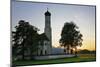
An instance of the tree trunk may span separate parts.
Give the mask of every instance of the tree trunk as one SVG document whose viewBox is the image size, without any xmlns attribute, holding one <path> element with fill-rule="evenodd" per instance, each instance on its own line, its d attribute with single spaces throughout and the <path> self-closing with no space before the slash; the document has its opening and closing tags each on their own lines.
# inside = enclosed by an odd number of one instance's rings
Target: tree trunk
<svg viewBox="0 0 100 67">
<path fill-rule="evenodd" d="M 71 54 L 73 54 L 73 49 L 71 49 Z"/>
<path fill-rule="evenodd" d="M 24 46 L 23 44 L 22 51 L 22 60 L 26 59 L 24 57 Z"/>
<path fill-rule="evenodd" d="M 75 54 L 77 57 L 77 47 L 75 47 Z"/>
<path fill-rule="evenodd" d="M 25 50 L 25 45 L 24 47 L 25 43 L 25 39 L 22 43 L 22 60 L 25 60 L 25 54 L 24 56 Z"/>
<path fill-rule="evenodd" d="M 31 44 L 30 46 L 30 60 L 34 59 L 33 58 L 33 48 Z"/>
<path fill-rule="evenodd" d="M 67 48 L 67 54 L 70 54 L 70 45 L 68 45 Z"/>
<path fill-rule="evenodd" d="M 32 58 L 32 49 L 30 52 L 30 58 L 32 61 L 33 56 Z"/>
</svg>

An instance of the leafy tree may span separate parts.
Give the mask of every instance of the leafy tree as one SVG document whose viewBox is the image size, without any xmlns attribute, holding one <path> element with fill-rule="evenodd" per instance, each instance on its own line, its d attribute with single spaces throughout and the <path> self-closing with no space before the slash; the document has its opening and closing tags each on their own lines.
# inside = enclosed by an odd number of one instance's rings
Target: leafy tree
<svg viewBox="0 0 100 67">
<path fill-rule="evenodd" d="M 38 36 L 38 32 L 37 34 L 38 28 L 36 28 L 36 27 L 29 24 L 29 22 L 25 22 L 24 20 L 20 20 L 17 26 L 14 28 L 17 30 L 12 32 L 13 38 L 12 37 L 13 41 L 13 50 L 12 50 L 14 54 L 14 55 L 18 56 L 16 55 L 22 55 L 22 58 L 24 61 L 25 57 L 24 59 L 25 55 L 26 52 L 24 51 L 28 51 L 29 54 L 30 52 L 30 57 L 32 58 L 33 51 L 34 53 L 37 49 L 37 46 L 39 45 L 36 44 L 38 40 L 37 41 Z"/>
<path fill-rule="evenodd" d="M 79 28 L 76 26 L 77 25 L 72 22 L 66 22 L 64 25 L 64 26 L 61 33 L 61 37 L 60 42 L 59 40 L 60 45 L 64 47 L 64 51 L 66 52 L 67 51 L 69 55 L 69 53 L 74 51 L 72 51 L 74 47 L 75 49 L 75 53 L 78 53 L 76 52 L 77 50 L 77 46 L 81 46 L 82 44 L 82 35 L 77 29 Z"/>
</svg>

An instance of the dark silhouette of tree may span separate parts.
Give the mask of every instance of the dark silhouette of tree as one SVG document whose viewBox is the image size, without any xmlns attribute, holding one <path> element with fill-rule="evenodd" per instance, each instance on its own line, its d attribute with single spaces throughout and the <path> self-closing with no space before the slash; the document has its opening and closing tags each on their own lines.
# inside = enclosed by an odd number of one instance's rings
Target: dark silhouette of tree
<svg viewBox="0 0 100 67">
<path fill-rule="evenodd" d="M 13 38 L 12 37 L 13 41 L 13 50 L 12 50 L 14 54 L 14 55 L 18 56 L 16 55 L 22 55 L 22 60 L 26 59 L 25 58 L 25 51 L 29 51 L 27 52 L 31 54 L 29 54 L 30 56 L 31 59 L 33 54 L 37 49 L 38 45 L 38 43 L 37 45 L 38 41 L 37 38 L 38 40 L 38 32 L 37 34 L 38 28 L 36 28 L 36 27 L 29 24 L 29 22 L 25 22 L 24 20 L 20 20 L 17 26 L 14 28 L 17 30 L 12 32 Z"/>
<path fill-rule="evenodd" d="M 64 51 L 66 52 L 67 51 L 69 55 L 69 53 L 73 53 L 73 47 L 75 50 L 75 55 L 77 52 L 76 53 L 77 49 L 77 46 L 81 46 L 82 44 L 82 40 L 83 42 L 82 38 L 82 34 L 77 30 L 79 28 L 76 26 L 77 25 L 72 22 L 66 22 L 64 25 L 64 26 L 61 33 L 61 37 L 60 42 L 59 40 L 60 45 L 64 47 Z"/>
</svg>

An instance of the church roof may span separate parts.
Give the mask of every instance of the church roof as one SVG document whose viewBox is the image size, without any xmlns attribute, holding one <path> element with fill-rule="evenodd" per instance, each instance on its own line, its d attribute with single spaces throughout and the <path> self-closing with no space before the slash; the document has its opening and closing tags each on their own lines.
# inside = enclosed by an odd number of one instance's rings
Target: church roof
<svg viewBox="0 0 100 67">
<path fill-rule="evenodd" d="M 51 13 L 47 10 L 45 13 L 46 16 L 51 16 Z"/>
<path fill-rule="evenodd" d="M 49 41 L 48 37 L 44 34 L 46 33 L 43 33 L 39 35 L 39 39 L 42 40 L 48 40 Z"/>
</svg>

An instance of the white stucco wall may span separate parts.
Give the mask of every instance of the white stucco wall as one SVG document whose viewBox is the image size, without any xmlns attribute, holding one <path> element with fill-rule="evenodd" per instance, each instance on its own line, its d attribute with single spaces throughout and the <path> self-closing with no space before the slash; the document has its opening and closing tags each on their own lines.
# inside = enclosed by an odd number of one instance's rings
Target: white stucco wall
<svg viewBox="0 0 100 67">
<path fill-rule="evenodd" d="M 64 58 L 70 57 L 74 57 L 76 55 L 50 55 L 48 56 L 35 56 L 34 59 L 38 60 L 51 59 Z"/>
<path fill-rule="evenodd" d="M 46 55 L 50 54 L 50 42 L 46 40 L 42 42 L 44 43 L 41 45 L 41 43 L 38 47 L 38 55 L 41 55 L 41 51 L 42 51 L 42 55 Z"/>
</svg>

